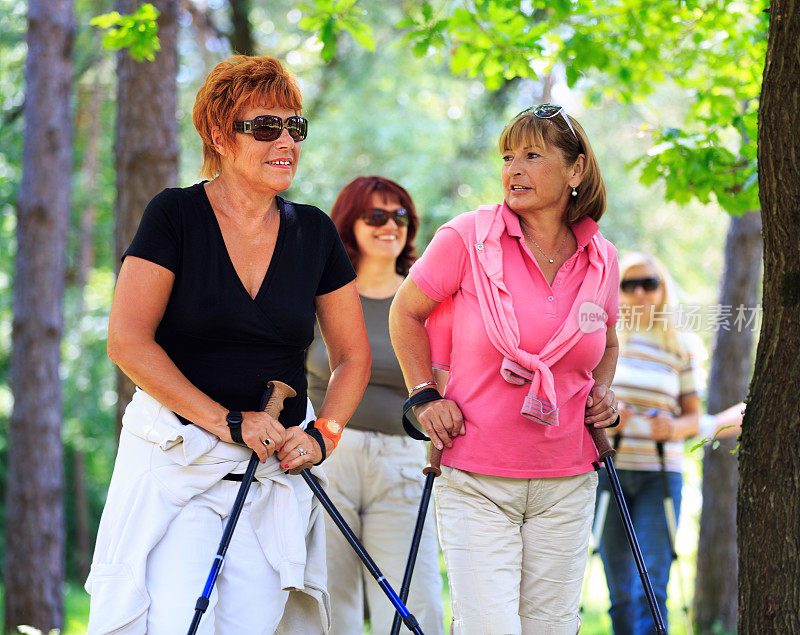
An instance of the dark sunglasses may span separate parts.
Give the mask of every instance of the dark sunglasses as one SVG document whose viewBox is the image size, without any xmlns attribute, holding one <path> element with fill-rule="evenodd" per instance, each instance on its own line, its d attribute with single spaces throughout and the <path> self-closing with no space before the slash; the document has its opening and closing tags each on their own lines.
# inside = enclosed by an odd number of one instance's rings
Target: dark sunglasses
<svg viewBox="0 0 800 635">
<path fill-rule="evenodd" d="M 529 107 L 518 114 L 515 118 L 528 112 L 532 112 L 537 118 L 544 119 L 550 119 L 560 114 L 561 114 L 566 123 L 573 135 L 580 145 L 580 140 L 573 127 L 563 107 L 555 104 L 544 104 L 536 106 Z"/>
<path fill-rule="evenodd" d="M 234 131 L 252 135 L 257 141 L 273 141 L 280 137 L 284 128 L 288 131 L 293 141 L 301 141 L 307 138 L 308 121 L 302 116 L 291 116 L 284 120 L 277 116 L 269 115 L 260 115 L 251 120 L 235 121 L 233 125 Z"/>
<path fill-rule="evenodd" d="M 656 290 L 660 287 L 660 280 L 655 277 L 646 277 L 642 278 L 633 278 L 620 280 L 620 290 L 625 293 L 633 293 L 639 286 L 646 292 L 652 292 Z"/>
<path fill-rule="evenodd" d="M 385 210 L 377 208 L 364 211 L 361 218 L 368 226 L 379 227 L 384 225 L 392 218 L 398 227 L 406 227 L 409 223 L 409 216 L 407 210 L 402 208 L 395 210 Z"/>
</svg>

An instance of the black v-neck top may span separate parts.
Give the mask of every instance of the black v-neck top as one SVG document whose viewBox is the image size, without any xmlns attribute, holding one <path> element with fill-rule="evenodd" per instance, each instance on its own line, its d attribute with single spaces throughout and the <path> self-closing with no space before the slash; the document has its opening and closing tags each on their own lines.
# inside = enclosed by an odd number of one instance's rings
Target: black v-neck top
<svg viewBox="0 0 800 635">
<path fill-rule="evenodd" d="M 189 381 L 228 410 L 256 411 L 268 380 L 277 379 L 296 389 L 297 397 L 286 400 L 280 420 L 286 427 L 303 423 L 306 411 L 306 387 L 304 353 L 313 340 L 316 315 L 315 297 L 335 290 L 354 280 L 356 275 L 331 219 L 317 207 L 293 203 L 276 196 L 281 217 L 276 244 L 266 275 L 254 300 L 237 275 L 202 182 L 187 188 L 166 188 L 149 203 L 131 245 L 123 255 L 144 258 L 175 273 L 173 288 L 163 317 L 154 338 Z"/>
</svg>

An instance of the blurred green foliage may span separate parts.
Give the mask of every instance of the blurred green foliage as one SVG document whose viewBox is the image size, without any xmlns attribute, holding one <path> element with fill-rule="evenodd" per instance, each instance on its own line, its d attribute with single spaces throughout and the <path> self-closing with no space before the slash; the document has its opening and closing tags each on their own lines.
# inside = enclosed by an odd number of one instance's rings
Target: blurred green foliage
<svg viewBox="0 0 800 635">
<path fill-rule="evenodd" d="M 613 3 L 574 4 L 477 1 L 471 14 L 462 4 L 390 3 L 373 0 L 308 0 L 303 8 L 288 0 L 253 4 L 250 15 L 258 53 L 279 56 L 298 76 L 310 125 L 295 183 L 285 196 L 329 210 L 340 188 L 359 174 L 380 174 L 396 180 L 409 189 L 422 216 L 419 252 L 441 223 L 480 204 L 502 200 L 497 139 L 506 120 L 541 97 L 544 83 L 555 80 L 551 95 L 582 123 L 597 154 L 608 190 L 608 211 L 600 223 L 603 233 L 621 248 L 651 251 L 665 261 L 691 301 L 714 303 L 728 218 L 724 210 L 751 205 L 755 99 L 763 46 L 754 35 L 764 26 L 754 7 L 722 2 L 732 15 L 709 8 L 720 29 L 692 2 L 644 4 L 630 0 L 616 2 L 618 16 L 605 13 Z M 62 363 L 69 578 L 77 579 L 75 487 L 85 487 L 93 540 L 115 456 L 114 412 L 116 399 L 113 367 L 104 354 L 107 319 L 117 263 L 113 262 L 115 52 L 98 46 L 99 31 L 90 24 L 95 15 L 113 10 L 113 1 L 76 0 L 73 184 Z M 0 222 L 0 532 L 4 526 L 6 432 L 13 399 L 8 387 L 15 243 L 15 204 L 20 177 L 23 120 L 26 7 L 24 0 L 0 0 Z M 190 118 L 195 95 L 209 69 L 228 55 L 229 10 L 225 0 L 194 3 L 204 14 L 181 13 L 178 117 L 181 149 L 181 186 L 198 181 L 201 144 Z M 77 276 L 83 239 L 79 224 L 90 208 L 96 210 L 90 239 L 94 260 L 84 287 Z M 99 133 L 97 174 L 88 174 L 85 162 L 91 129 Z M 94 120 L 88 115 L 93 91 L 99 91 L 101 105 Z M 75 472 L 77 453 L 85 459 L 85 476 L 81 486 Z M 723 37 L 738 19 L 741 32 Z"/>
<path fill-rule="evenodd" d="M 323 45 L 321 51 L 322 59 L 326 62 L 331 61 L 336 53 L 336 47 L 339 36 L 342 32 L 348 33 L 363 47 L 371 51 L 375 51 L 375 43 L 371 28 L 359 19 L 366 12 L 355 7 L 357 0 L 320 0 L 313 5 L 302 5 L 297 8 L 305 15 L 298 23 L 301 28 L 310 32 L 319 33 L 319 38 Z"/>
<path fill-rule="evenodd" d="M 720 207 L 735 215 L 758 208 L 755 142 L 758 99 L 766 47 L 767 19 L 765 0 L 750 2 L 710 0 L 604 0 L 586 4 L 565 0 L 537 3 L 527 0 L 467 0 L 459 1 L 422 2 L 397 23 L 418 56 L 430 57 L 434 52 L 448 58 L 452 72 L 480 78 L 491 91 L 500 87 L 506 81 L 519 78 L 540 79 L 562 67 L 568 86 L 582 89 L 591 102 L 599 103 L 603 96 L 633 104 L 651 96 L 667 83 L 683 89 L 687 108 L 679 127 L 653 128 L 654 146 L 642 161 L 645 184 L 660 180 L 666 184 L 665 198 L 683 204 L 694 198 L 706 204 L 713 194 Z M 318 34 L 327 47 L 331 41 L 326 31 Z"/>
<path fill-rule="evenodd" d="M 131 14 L 121 14 L 115 11 L 92 18 L 90 24 L 106 31 L 103 37 L 102 43 L 105 48 L 112 50 L 128 50 L 129 54 L 137 61 L 153 61 L 156 52 L 160 50 L 160 43 L 158 39 L 158 26 L 156 21 L 160 13 L 151 3 L 145 3 L 138 6 L 136 11 Z"/>
</svg>

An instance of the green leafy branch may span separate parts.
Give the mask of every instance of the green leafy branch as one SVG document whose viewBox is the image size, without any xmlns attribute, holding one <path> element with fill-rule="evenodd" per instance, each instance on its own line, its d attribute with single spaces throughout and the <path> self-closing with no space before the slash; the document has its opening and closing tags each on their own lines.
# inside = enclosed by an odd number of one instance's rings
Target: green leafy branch
<svg viewBox="0 0 800 635">
<path fill-rule="evenodd" d="M 450 65 L 453 73 L 476 77 L 480 76 L 488 89 L 496 89 L 510 79 L 521 77 L 536 79 L 540 71 L 548 72 L 550 64 L 543 54 L 552 24 L 538 15 L 542 13 L 555 20 L 564 18 L 569 8 L 562 2 L 553 2 L 544 10 L 523 11 L 517 2 L 506 0 L 477 0 L 465 7 L 455 6 L 449 8 L 450 14 L 443 17 L 437 14 L 429 2 L 424 2 L 419 11 L 399 22 L 396 27 L 407 30 L 401 43 L 413 42 L 413 51 L 419 58 L 433 51 L 447 51 L 451 54 Z M 534 63 L 547 61 L 547 68 L 537 70 Z"/>
<path fill-rule="evenodd" d="M 758 196 L 757 167 L 755 158 L 731 151 L 720 142 L 720 130 L 708 128 L 703 133 L 691 134 L 675 128 L 665 128 L 655 134 L 654 145 L 646 156 L 633 162 L 630 166 L 639 165 L 642 169 L 640 180 L 648 185 L 662 179 L 666 188 L 665 197 L 680 204 L 688 203 L 693 197 L 704 203 L 709 203 L 713 194 L 720 206 L 730 214 L 739 215 L 759 208 Z"/>
<path fill-rule="evenodd" d="M 117 11 L 97 16 L 91 20 L 90 24 L 106 31 L 103 37 L 102 43 L 105 48 L 111 50 L 121 50 L 128 49 L 130 56 L 140 62 L 145 60 L 153 61 L 156 52 L 160 50 L 157 20 L 159 12 L 151 3 L 143 3 L 133 14 L 121 14 Z"/>
<path fill-rule="evenodd" d="M 732 425 L 727 426 L 724 426 L 717 430 L 712 437 L 708 437 L 704 438 L 692 447 L 690 451 L 693 452 L 705 446 L 706 444 L 711 443 L 712 450 L 716 450 L 720 445 L 720 441 L 718 437 L 725 429 L 736 427 Z M 739 447 L 739 443 L 729 452 L 734 455 L 739 448 Z"/>
<path fill-rule="evenodd" d="M 440 19 L 434 15 L 434 10 L 429 2 L 423 2 L 419 12 L 408 16 L 397 23 L 396 27 L 400 29 L 408 29 L 399 44 L 413 43 L 413 52 L 418 57 L 424 56 L 431 48 L 436 49 L 444 48 L 446 44 L 444 33 L 449 27 L 449 22 L 448 18 Z"/>
<path fill-rule="evenodd" d="M 343 32 L 349 33 L 358 44 L 369 51 L 375 51 L 375 44 L 371 29 L 363 20 L 366 11 L 357 7 L 357 0 L 316 0 L 313 5 L 303 5 L 297 8 L 304 14 L 299 23 L 300 28 L 316 34 L 323 45 L 321 53 L 323 60 L 329 62 L 334 58 L 339 35 Z"/>
</svg>

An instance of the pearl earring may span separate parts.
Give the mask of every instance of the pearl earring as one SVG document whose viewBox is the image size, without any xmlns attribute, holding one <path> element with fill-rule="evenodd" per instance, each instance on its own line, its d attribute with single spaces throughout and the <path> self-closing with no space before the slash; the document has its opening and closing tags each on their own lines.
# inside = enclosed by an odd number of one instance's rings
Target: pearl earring
<svg viewBox="0 0 800 635">
<path fill-rule="evenodd" d="M 573 197 L 577 197 L 578 193 L 576 187 L 573 186 L 572 189 L 571 196 Z"/>
</svg>

